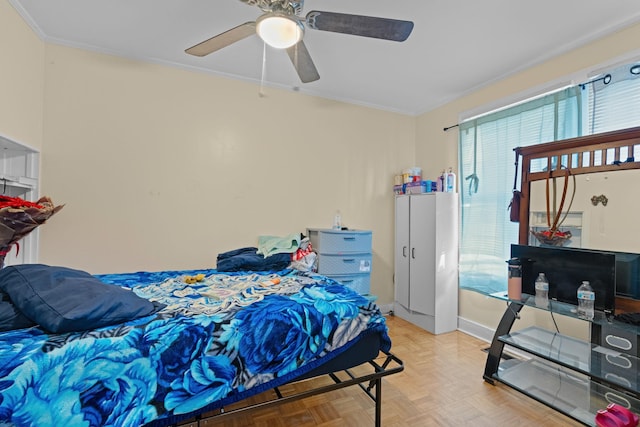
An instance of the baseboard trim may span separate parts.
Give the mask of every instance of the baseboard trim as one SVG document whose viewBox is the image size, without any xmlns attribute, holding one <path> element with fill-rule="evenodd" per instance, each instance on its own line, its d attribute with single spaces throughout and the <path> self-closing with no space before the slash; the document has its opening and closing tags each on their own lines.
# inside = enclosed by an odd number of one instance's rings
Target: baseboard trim
<svg viewBox="0 0 640 427">
<path fill-rule="evenodd" d="M 468 319 L 458 316 L 458 326 L 457 330 L 461 332 L 481 340 L 488 343 L 491 343 L 495 334 L 495 330 L 486 326 Z M 394 306 L 393 304 L 386 304 L 378 306 L 384 315 L 392 315 Z M 527 359 L 531 356 L 510 348 L 508 349 L 505 349 L 505 353 L 513 354 L 518 357 Z"/>
<path fill-rule="evenodd" d="M 394 306 L 393 303 L 388 303 L 390 304 L 386 304 L 378 305 L 378 306 L 381 311 L 383 315 L 392 315 Z"/>
<path fill-rule="evenodd" d="M 491 342 L 495 333 L 495 329 L 492 329 L 486 326 L 462 317 L 458 317 L 458 330 L 466 334 L 474 337 L 489 343 Z"/>
<path fill-rule="evenodd" d="M 458 317 L 458 330 L 461 332 L 486 342 L 491 343 L 495 334 L 495 329 L 492 329 L 486 326 L 461 317 Z M 531 355 L 509 346 L 504 346 L 504 354 L 526 360 L 530 359 Z"/>
<path fill-rule="evenodd" d="M 461 332 L 479 339 L 488 343 L 491 342 L 495 333 L 495 329 L 490 328 L 486 326 L 459 316 L 458 319 L 458 325 L 457 329 Z M 383 314 L 384 315 L 394 315 L 394 304 L 384 304 L 378 306 Z"/>
</svg>

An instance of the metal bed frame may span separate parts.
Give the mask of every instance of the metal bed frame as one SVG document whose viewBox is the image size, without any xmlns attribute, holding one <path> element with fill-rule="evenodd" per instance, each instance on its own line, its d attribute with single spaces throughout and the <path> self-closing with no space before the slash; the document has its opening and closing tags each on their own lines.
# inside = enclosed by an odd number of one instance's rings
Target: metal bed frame
<svg viewBox="0 0 640 427">
<path fill-rule="evenodd" d="M 223 417 L 227 417 L 254 410 L 267 408 L 348 387 L 358 385 L 375 403 L 375 427 L 381 427 L 382 403 L 382 381 L 383 377 L 401 372 L 404 368 L 404 362 L 391 353 L 384 353 L 384 359 L 379 364 L 379 357 L 348 369 L 296 380 L 290 382 L 284 385 L 300 383 L 307 380 L 327 375 L 333 380 L 333 384 L 325 385 L 286 395 L 277 387 L 273 389 L 275 397 L 264 402 L 249 404 L 238 408 L 227 410 L 223 408 L 213 412 L 201 415 L 185 423 L 178 424 L 179 427 L 200 427 L 208 425 L 208 421 L 218 421 Z M 368 373 L 356 374 L 351 369 L 366 367 Z M 337 372 L 344 372 L 349 377 L 345 381 L 337 376 Z"/>
</svg>

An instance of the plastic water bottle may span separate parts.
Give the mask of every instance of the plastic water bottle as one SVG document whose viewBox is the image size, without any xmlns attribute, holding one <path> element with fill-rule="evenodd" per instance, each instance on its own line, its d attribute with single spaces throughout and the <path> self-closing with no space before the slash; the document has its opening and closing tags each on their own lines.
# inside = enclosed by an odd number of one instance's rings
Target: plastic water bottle
<svg viewBox="0 0 640 427">
<path fill-rule="evenodd" d="M 536 306 L 544 308 L 548 307 L 548 299 L 549 283 L 544 273 L 539 273 L 539 274 L 535 282 L 535 302 Z"/>
<path fill-rule="evenodd" d="M 583 281 L 577 292 L 578 305 L 577 312 L 578 317 L 588 320 L 592 320 L 594 316 L 595 294 L 588 281 Z"/>
<path fill-rule="evenodd" d="M 341 215 L 339 209 L 335 214 L 334 216 L 333 227 L 334 230 L 341 230 L 342 225 L 341 222 Z"/>
</svg>

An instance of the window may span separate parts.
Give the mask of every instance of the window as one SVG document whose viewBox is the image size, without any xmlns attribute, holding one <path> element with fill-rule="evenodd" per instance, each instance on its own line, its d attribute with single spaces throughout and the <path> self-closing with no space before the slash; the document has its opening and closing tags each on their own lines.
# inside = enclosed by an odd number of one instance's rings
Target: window
<svg viewBox="0 0 640 427">
<path fill-rule="evenodd" d="M 582 86 L 584 91 L 589 93 L 584 98 L 583 110 L 585 110 L 584 135 L 599 133 L 636 126 L 640 124 L 640 63 L 620 66 L 609 72 L 597 77 L 592 84 Z"/>
<path fill-rule="evenodd" d="M 561 90 L 517 105 L 470 120 L 460 125 L 459 150 L 459 171 L 461 194 L 460 267 L 459 279 L 460 287 L 487 293 L 499 292 L 506 289 L 506 261 L 510 255 L 510 244 L 518 242 L 518 224 L 509 222 L 508 204 L 511 198 L 515 171 L 515 159 L 514 148 L 640 125 L 640 75 L 630 72 L 634 70 L 640 73 L 640 64 L 628 64 L 594 78 L 591 82 Z"/>
</svg>

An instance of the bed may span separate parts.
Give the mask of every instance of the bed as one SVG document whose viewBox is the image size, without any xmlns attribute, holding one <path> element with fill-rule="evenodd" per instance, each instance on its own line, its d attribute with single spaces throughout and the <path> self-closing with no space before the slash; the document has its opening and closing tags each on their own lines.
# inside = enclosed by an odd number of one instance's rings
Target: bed
<svg viewBox="0 0 640 427">
<path fill-rule="evenodd" d="M 275 390 L 275 398 L 258 406 L 275 404 L 358 384 L 375 402 L 375 424 L 380 426 L 382 377 L 402 371 L 402 361 L 393 355 L 384 317 L 373 302 L 330 279 L 313 273 L 294 270 L 222 273 L 215 270 L 144 272 L 93 276 L 76 270 L 34 264 L 0 269 L 0 303 L 11 308 L 19 318 L 15 327 L 6 327 L 0 334 L 0 425 L 77 426 L 166 426 L 193 422 L 196 426 L 202 417 L 226 413 L 224 408 L 270 389 Z M 330 375 L 334 383 L 289 396 L 280 394 L 279 386 L 319 375 Z M 367 366 L 368 370 L 352 373 L 350 368 Z M 347 380 L 341 379 L 334 372 L 348 372 Z"/>
</svg>

